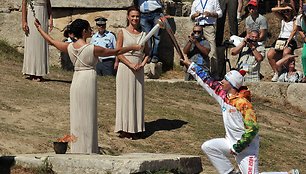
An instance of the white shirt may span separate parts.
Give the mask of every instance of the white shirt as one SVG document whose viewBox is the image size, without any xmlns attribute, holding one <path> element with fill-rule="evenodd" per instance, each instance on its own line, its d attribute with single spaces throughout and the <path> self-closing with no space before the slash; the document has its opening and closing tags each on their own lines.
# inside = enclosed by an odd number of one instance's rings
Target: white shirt
<svg viewBox="0 0 306 174">
<path fill-rule="evenodd" d="M 92 37 L 90 43 L 96 46 L 101 46 L 99 47 L 114 49 L 116 46 L 116 38 L 113 33 L 109 32 L 110 31 L 105 31 L 102 36 L 99 32 L 96 32 Z M 111 58 L 115 58 L 115 56 L 108 56 L 106 57 L 99 57 L 99 60 L 107 59 Z"/>
<path fill-rule="evenodd" d="M 222 17 L 222 11 L 220 7 L 219 0 L 194 0 L 194 1 L 192 4 L 190 17 L 197 12 L 202 13 L 203 13 L 206 11 L 211 13 L 214 12 L 218 14 L 218 18 Z M 215 24 L 217 19 L 212 17 L 200 17 L 198 21 L 199 25 L 210 24 Z"/>
<path fill-rule="evenodd" d="M 139 8 L 142 13 L 151 12 L 157 9 L 162 8 L 162 5 L 160 1 L 158 0 L 138 0 L 138 4 Z"/>
<path fill-rule="evenodd" d="M 289 38 L 291 33 L 293 30 L 294 25 L 294 21 L 293 20 L 288 22 L 285 22 L 283 19 L 281 22 L 281 28 L 280 33 L 278 38 Z"/>
</svg>

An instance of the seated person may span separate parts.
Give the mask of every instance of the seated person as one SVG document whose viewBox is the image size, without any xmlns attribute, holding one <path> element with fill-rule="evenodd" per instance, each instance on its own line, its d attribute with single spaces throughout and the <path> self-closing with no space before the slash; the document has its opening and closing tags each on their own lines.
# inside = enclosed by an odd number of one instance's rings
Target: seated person
<svg viewBox="0 0 306 174">
<path fill-rule="evenodd" d="M 203 30 L 202 26 L 197 25 L 193 27 L 193 31 L 189 37 L 189 40 L 185 46 L 183 50 L 184 54 L 186 54 L 189 59 L 193 62 L 206 69 L 209 70 L 209 59 L 208 55 L 210 51 L 210 45 L 208 41 L 204 38 L 203 34 Z M 186 73 L 185 76 L 185 81 L 188 81 L 193 79 L 191 75 L 188 73 Z"/>
<path fill-rule="evenodd" d="M 276 62 L 276 67 L 282 72 L 279 77 L 278 80 L 278 82 L 284 82 L 295 83 L 302 82 L 303 77 L 304 77 L 302 72 L 295 69 L 295 57 L 299 57 L 295 55 L 286 55 L 285 57 Z"/>
<path fill-rule="evenodd" d="M 260 79 L 260 64 L 261 62 L 264 58 L 265 53 L 265 49 L 262 45 L 258 45 L 259 34 L 260 35 L 258 30 L 254 30 L 247 34 L 247 36 L 243 39 L 245 40 L 238 45 L 238 46 L 231 49 L 231 55 L 238 55 L 239 53 L 239 58 L 237 64 L 237 70 L 245 70 L 246 74 L 244 78 L 244 81 L 249 82 L 259 81 Z"/>
<path fill-rule="evenodd" d="M 277 39 L 269 50 L 267 54 L 268 60 L 271 67 L 274 73 L 274 75 L 271 80 L 272 82 L 276 82 L 278 79 L 279 73 L 277 70 L 276 66 L 276 62 L 283 57 L 284 57 L 289 54 L 293 54 L 295 49 L 297 48 L 297 44 L 294 37 L 291 38 L 290 35 L 294 29 L 295 27 L 295 13 L 293 7 L 289 4 L 285 3 L 280 5 L 280 7 L 278 7 L 272 8 L 272 11 L 276 14 L 274 15 L 280 19 L 281 19 L 281 26 L 280 33 Z"/>
</svg>

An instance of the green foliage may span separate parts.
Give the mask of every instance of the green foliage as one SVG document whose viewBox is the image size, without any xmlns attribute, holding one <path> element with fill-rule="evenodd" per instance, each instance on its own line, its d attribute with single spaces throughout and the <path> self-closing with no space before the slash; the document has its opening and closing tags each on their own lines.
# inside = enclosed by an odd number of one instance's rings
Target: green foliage
<svg viewBox="0 0 306 174">
<path fill-rule="evenodd" d="M 53 166 L 52 165 L 48 160 L 48 158 L 47 158 L 43 161 L 43 165 L 39 167 L 34 169 L 34 173 L 37 174 L 55 174 L 55 173 L 52 169 Z"/>
</svg>

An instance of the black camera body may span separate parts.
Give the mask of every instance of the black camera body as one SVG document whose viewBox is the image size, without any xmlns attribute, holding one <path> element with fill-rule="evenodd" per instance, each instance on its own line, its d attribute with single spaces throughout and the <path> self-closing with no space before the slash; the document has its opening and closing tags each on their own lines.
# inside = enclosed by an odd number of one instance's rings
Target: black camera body
<svg viewBox="0 0 306 174">
<path fill-rule="evenodd" d="M 248 37 L 246 41 L 249 43 L 256 43 L 258 41 L 253 40 L 249 38 Z"/>
</svg>

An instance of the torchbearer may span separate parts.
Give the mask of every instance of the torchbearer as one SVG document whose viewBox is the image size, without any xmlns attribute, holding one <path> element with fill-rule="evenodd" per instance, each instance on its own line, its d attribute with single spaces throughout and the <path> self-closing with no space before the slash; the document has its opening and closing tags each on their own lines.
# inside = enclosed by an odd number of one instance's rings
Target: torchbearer
<svg viewBox="0 0 306 174">
<path fill-rule="evenodd" d="M 201 147 L 202 151 L 207 155 L 211 162 L 220 174 L 235 174 L 236 172 L 228 157 L 233 156 L 239 167 L 241 174 L 258 174 L 258 163 L 259 141 L 259 137 L 258 133 L 259 127 L 257 122 L 257 118 L 251 103 L 250 91 L 244 86 L 242 86 L 245 73 L 245 71 L 240 71 L 232 70 L 226 74 L 222 81 L 217 81 L 209 75 L 209 73 L 195 63 L 191 63 L 186 57 L 181 63 L 185 65 L 188 69 L 188 71 L 207 92 L 218 102 L 221 107 L 225 131 L 225 138 L 217 138 L 209 140 L 203 143 Z M 289 172 L 283 172 L 286 173 L 298 174 L 298 169 L 294 169 Z M 276 172 L 264 172 L 272 174 Z"/>
</svg>

